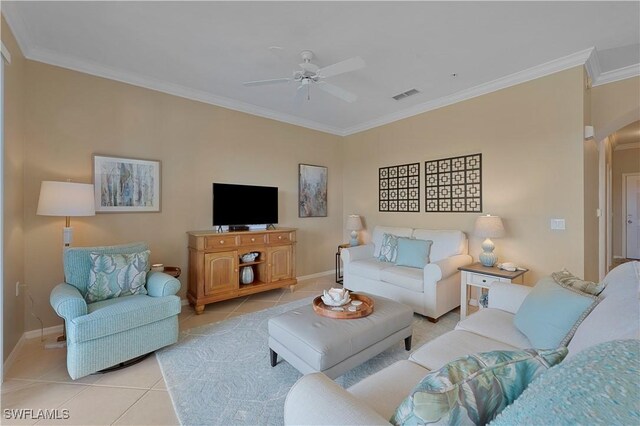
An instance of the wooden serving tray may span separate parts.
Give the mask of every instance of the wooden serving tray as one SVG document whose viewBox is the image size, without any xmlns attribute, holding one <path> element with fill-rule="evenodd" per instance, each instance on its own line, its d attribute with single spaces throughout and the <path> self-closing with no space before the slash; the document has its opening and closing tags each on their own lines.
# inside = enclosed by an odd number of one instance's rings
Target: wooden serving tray
<svg viewBox="0 0 640 426">
<path fill-rule="evenodd" d="M 355 319 L 365 317 L 371 314 L 374 308 L 374 301 L 369 297 L 359 294 L 350 294 L 351 300 L 361 300 L 363 303 L 357 311 L 353 312 L 346 310 L 350 305 L 350 303 L 342 306 L 346 311 L 335 311 L 331 310 L 332 307 L 325 305 L 320 296 L 315 297 L 312 304 L 316 314 L 327 317 L 337 319 Z"/>
</svg>

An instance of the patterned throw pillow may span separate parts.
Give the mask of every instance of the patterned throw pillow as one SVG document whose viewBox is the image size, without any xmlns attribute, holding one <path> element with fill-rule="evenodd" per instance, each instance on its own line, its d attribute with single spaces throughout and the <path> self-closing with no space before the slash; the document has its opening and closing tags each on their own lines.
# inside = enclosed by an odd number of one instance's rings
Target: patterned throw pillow
<svg viewBox="0 0 640 426">
<path fill-rule="evenodd" d="M 565 347 L 552 350 L 538 350 L 530 349 L 515 351 L 495 351 L 475 354 L 452 361 L 439 370 L 430 373 L 424 377 L 397 409 L 390 421 L 395 425 L 421 425 L 434 423 L 443 424 L 469 424 L 484 425 L 492 420 L 521 394 L 532 381 L 554 365 L 562 361 L 568 352 Z"/>
<path fill-rule="evenodd" d="M 569 287 L 578 291 L 597 296 L 604 290 L 606 284 L 582 280 L 574 275 L 565 268 L 561 271 L 552 273 L 552 277 L 556 282 L 564 287 Z"/>
<path fill-rule="evenodd" d="M 380 249 L 378 260 L 386 262 L 390 262 L 395 263 L 397 254 L 397 245 L 398 237 L 393 234 L 384 233 Z"/>
<path fill-rule="evenodd" d="M 130 254 L 106 254 L 90 253 L 91 266 L 87 291 L 85 298 L 87 302 L 91 303 L 99 301 L 123 296 L 141 294 L 148 294 L 145 287 L 146 279 L 146 275 L 149 270 L 149 259 L 150 251 L 147 250 L 142 252 Z"/>
</svg>

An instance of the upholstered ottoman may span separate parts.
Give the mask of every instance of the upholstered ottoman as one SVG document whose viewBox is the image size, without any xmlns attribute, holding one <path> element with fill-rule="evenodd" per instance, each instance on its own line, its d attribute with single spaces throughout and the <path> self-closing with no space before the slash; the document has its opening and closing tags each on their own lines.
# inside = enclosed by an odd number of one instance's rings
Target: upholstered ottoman
<svg viewBox="0 0 640 426">
<path fill-rule="evenodd" d="M 270 354 L 272 367 L 277 364 L 277 354 L 302 373 L 322 372 L 333 379 L 366 361 L 404 339 L 406 351 L 411 349 L 413 308 L 382 297 L 368 295 L 374 302 L 374 312 L 367 317 L 356 319 L 334 319 L 321 316 L 315 313 L 311 304 L 286 312 L 269 320 L 268 325 Z"/>
</svg>

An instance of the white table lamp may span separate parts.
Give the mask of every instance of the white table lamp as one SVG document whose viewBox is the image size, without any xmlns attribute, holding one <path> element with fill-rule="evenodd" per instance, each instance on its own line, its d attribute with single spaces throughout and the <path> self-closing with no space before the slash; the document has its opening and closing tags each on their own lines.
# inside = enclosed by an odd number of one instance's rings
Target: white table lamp
<svg viewBox="0 0 640 426">
<path fill-rule="evenodd" d="M 491 239 L 492 238 L 498 238 L 505 235 L 505 230 L 501 218 L 497 216 L 485 215 L 487 216 L 481 216 L 476 219 L 474 233 L 476 236 L 486 238 L 482 244 L 483 253 L 479 254 L 479 259 L 483 266 L 492 267 L 497 261 L 497 256 L 494 252 L 495 246 Z"/>
<path fill-rule="evenodd" d="M 351 235 L 350 246 L 358 246 L 358 231 L 363 228 L 361 219 L 359 215 L 349 215 L 347 219 L 346 229 L 351 231 Z"/>
<path fill-rule="evenodd" d="M 87 184 L 71 182 L 42 181 L 37 211 L 37 215 L 50 216 L 66 216 L 66 221 L 63 236 L 64 245 L 69 246 L 72 241 L 72 229 L 70 226 L 70 216 L 95 216 L 94 188 L 93 184 Z"/>
</svg>

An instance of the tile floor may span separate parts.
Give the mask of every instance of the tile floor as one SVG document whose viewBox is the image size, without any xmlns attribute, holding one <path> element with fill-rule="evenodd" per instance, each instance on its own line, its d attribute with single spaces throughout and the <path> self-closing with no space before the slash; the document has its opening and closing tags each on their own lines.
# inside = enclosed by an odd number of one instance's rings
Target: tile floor
<svg viewBox="0 0 640 426">
<path fill-rule="evenodd" d="M 55 341 L 56 336 L 47 336 L 44 343 L 37 339 L 29 339 L 18 354 L 17 360 L 6 374 L 1 393 L 2 416 L 0 424 L 5 424 L 130 425 L 172 425 L 178 422 L 157 361 L 153 355 L 136 365 L 121 370 L 103 374 L 96 374 L 72 381 L 66 370 L 65 348 L 45 349 L 44 344 Z M 335 286 L 333 274 L 322 278 L 300 281 L 292 293 L 288 287 L 250 296 L 208 305 L 202 315 L 196 315 L 190 306 L 184 306 L 179 317 L 181 331 L 187 329 L 268 308 L 321 293 L 325 289 Z M 61 416 L 63 410 L 68 410 L 69 418 L 65 420 L 15 420 L 6 418 L 6 409 L 33 409 L 36 415 L 38 409 L 57 410 Z"/>
</svg>

